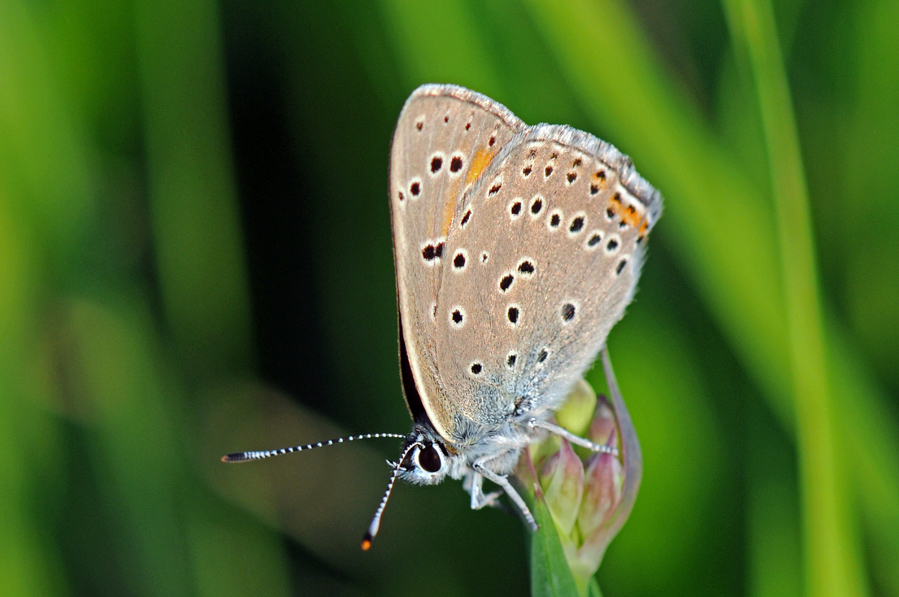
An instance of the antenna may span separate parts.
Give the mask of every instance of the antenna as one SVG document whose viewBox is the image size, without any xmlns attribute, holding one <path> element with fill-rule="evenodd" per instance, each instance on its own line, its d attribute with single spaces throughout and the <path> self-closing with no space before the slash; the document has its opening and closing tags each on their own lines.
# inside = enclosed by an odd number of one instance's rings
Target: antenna
<svg viewBox="0 0 899 597">
<path fill-rule="evenodd" d="M 237 463 L 264 459 L 276 456 L 318 448 L 325 447 L 347 442 L 365 439 L 390 438 L 406 439 L 406 435 L 391 433 L 375 433 L 373 434 L 364 434 L 352 436 L 348 436 L 320 442 L 292 447 L 263 451 L 253 451 L 234 453 L 223 456 L 221 460 L 227 463 Z"/>
<path fill-rule="evenodd" d="M 370 549 L 373 540 L 377 534 L 379 529 L 381 517 L 391 493 L 402 464 L 413 448 L 417 447 L 423 449 L 423 444 L 416 442 L 406 448 L 394 467 L 384 495 L 378 507 L 368 530 L 364 536 L 361 545 L 362 550 L 366 551 Z"/>
</svg>

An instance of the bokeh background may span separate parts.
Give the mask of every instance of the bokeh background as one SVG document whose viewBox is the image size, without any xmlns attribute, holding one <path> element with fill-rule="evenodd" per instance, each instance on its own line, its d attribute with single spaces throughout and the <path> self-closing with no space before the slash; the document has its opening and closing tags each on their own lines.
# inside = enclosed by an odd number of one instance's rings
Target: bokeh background
<svg viewBox="0 0 899 597">
<path fill-rule="evenodd" d="M 606 595 L 899 595 L 899 35 L 899 4 L 893 0 L 768 1 L 764 0 L 524 0 L 406 1 L 0 0 L 0 592 L 4 595 L 437 595 L 524 594 L 528 591 L 527 538 L 522 523 L 498 510 L 472 512 L 458 482 L 434 488 L 397 487 L 374 549 L 362 554 L 358 544 L 384 488 L 398 441 L 376 440 L 255 464 L 228 467 L 217 460 L 223 453 L 311 442 L 342 434 L 409 429 L 398 377 L 394 281 L 386 177 L 391 131 L 406 96 L 422 82 L 450 82 L 474 88 L 505 104 L 527 122 L 569 123 L 617 144 L 666 198 L 666 212 L 655 230 L 638 297 L 609 339 L 610 353 L 644 448 L 644 482 L 630 521 L 610 548 L 598 577 Z"/>
</svg>

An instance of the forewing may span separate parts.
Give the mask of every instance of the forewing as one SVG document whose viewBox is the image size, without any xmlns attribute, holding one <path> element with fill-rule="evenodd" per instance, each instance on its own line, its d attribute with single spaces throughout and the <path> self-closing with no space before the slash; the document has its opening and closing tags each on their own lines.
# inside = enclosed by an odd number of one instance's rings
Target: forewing
<svg viewBox="0 0 899 597">
<path fill-rule="evenodd" d="M 613 147 L 588 134 L 563 126 L 537 125 L 517 135 L 494 160 L 473 187 L 459 211 L 468 214 L 467 222 L 455 221 L 443 252 L 445 260 L 437 303 L 436 367 L 458 414 L 486 430 L 507 422 L 517 405 L 533 413 L 555 408 L 592 363 L 614 324 L 621 318 L 636 289 L 647 234 L 661 213 L 661 196 L 635 172 L 629 159 Z M 465 429 L 465 420 L 455 423 L 455 429 Z"/>
<path fill-rule="evenodd" d="M 474 183 L 503 147 L 525 125 L 503 106 L 482 95 L 460 87 L 444 85 L 427 85 L 417 89 L 407 101 L 401 113 L 393 139 L 390 163 L 390 192 L 400 323 L 411 370 L 422 403 L 432 423 L 440 434 L 448 438 L 450 420 L 446 399 L 437 376 L 437 350 L 435 310 L 438 291 L 446 261 L 445 244 L 448 232 L 463 195 Z"/>
</svg>

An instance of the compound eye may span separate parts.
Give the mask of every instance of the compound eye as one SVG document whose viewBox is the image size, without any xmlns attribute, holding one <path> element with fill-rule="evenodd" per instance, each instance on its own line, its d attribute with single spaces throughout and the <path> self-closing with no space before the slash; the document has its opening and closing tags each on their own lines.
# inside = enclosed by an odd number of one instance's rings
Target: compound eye
<svg viewBox="0 0 899 597">
<path fill-rule="evenodd" d="M 437 450 L 432 444 L 418 451 L 418 462 L 423 470 L 429 473 L 435 473 L 440 470 L 442 462 L 441 458 Z"/>
</svg>

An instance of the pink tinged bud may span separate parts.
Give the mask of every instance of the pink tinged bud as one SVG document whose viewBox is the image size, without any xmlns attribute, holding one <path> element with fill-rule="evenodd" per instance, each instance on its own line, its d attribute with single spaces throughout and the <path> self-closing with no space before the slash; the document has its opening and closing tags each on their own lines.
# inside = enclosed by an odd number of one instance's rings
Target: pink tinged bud
<svg viewBox="0 0 899 597">
<path fill-rule="evenodd" d="M 547 460 L 541 471 L 541 484 L 543 488 L 546 501 L 554 520 L 562 533 L 566 536 L 570 535 L 575 523 L 584 490 L 584 467 L 567 440 L 562 440 L 560 449 Z"/>
<path fill-rule="evenodd" d="M 608 399 L 604 394 L 597 397 L 597 402 L 594 416 L 589 426 L 586 437 L 595 443 L 603 445 L 614 445 L 615 440 L 614 435 L 617 429 L 616 419 L 613 408 Z"/>
<path fill-rule="evenodd" d="M 594 454 L 588 458 L 586 465 L 587 469 L 585 473 L 585 486 L 579 514 L 578 522 L 582 537 L 587 538 L 610 519 L 620 503 L 623 492 L 624 480 L 624 471 L 618 458 L 610 454 Z"/>
<path fill-rule="evenodd" d="M 617 512 L 621 503 L 624 490 L 624 469 L 618 458 L 610 454 L 594 454 L 586 462 L 585 487 L 577 521 L 583 543 L 578 551 L 578 560 L 585 569 L 594 570 L 598 568 L 606 549 L 620 526 L 613 524 L 620 513 Z"/>
<path fill-rule="evenodd" d="M 617 454 L 592 453 L 582 448 L 578 448 L 588 459 L 582 464 L 568 442 L 553 435 L 528 447 L 530 471 L 533 479 L 534 464 L 542 462 L 540 480 L 549 510 L 558 529 L 563 550 L 576 579 L 590 579 L 599 567 L 606 549 L 627 520 L 636 498 L 642 475 L 642 455 L 634 427 L 615 381 L 608 355 L 603 353 L 603 364 L 612 397 L 596 396 L 585 382 L 574 386 L 561 410 L 556 412 L 556 421 L 564 428 L 595 443 L 617 448 Z"/>
</svg>

